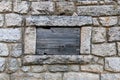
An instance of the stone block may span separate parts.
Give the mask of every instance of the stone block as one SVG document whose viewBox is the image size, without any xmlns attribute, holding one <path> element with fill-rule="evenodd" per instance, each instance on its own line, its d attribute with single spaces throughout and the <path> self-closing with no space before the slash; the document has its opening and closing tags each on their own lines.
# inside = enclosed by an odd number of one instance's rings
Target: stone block
<svg viewBox="0 0 120 80">
<path fill-rule="evenodd" d="M 18 14 L 12 13 L 7 14 L 5 15 L 6 25 L 7 27 L 12 26 L 21 26 L 22 24 L 22 16 Z"/>
<path fill-rule="evenodd" d="M 90 72 L 94 72 L 99 73 L 103 72 L 103 66 L 102 65 L 94 64 L 89 64 L 87 65 L 81 65 L 81 70 L 83 71 Z"/>
<path fill-rule="evenodd" d="M 28 13 L 30 3 L 29 5 L 29 2 L 25 1 L 18 1 L 20 0 L 16 1 L 12 4 L 14 4 L 14 10 L 13 8 L 14 12 L 21 13 L 23 14 Z"/>
<path fill-rule="evenodd" d="M 45 75 L 44 79 L 47 80 L 62 80 L 62 74 L 60 73 L 45 73 Z"/>
<path fill-rule="evenodd" d="M 49 71 L 52 72 L 67 72 L 68 70 L 68 66 L 64 65 L 49 65 L 48 68 Z"/>
<path fill-rule="evenodd" d="M 92 28 L 92 43 L 99 43 L 107 41 L 106 40 L 106 28 L 98 27 L 94 27 L 96 28 Z"/>
<path fill-rule="evenodd" d="M 105 70 L 111 71 L 114 72 L 120 72 L 120 57 L 111 57 L 109 58 L 105 58 Z"/>
<path fill-rule="evenodd" d="M 21 37 L 22 33 L 21 35 L 21 29 L 19 28 L 3 28 L 5 29 L 1 28 L 0 31 L 0 41 L 11 42 L 20 42 L 21 41 Z"/>
<path fill-rule="evenodd" d="M 27 27 L 25 31 L 25 36 L 24 40 L 25 50 L 24 48 L 25 52 L 23 53 L 28 54 L 35 54 L 36 46 L 36 28 L 34 27 Z"/>
<path fill-rule="evenodd" d="M 101 44 L 93 44 L 92 47 L 92 54 L 99 56 L 104 56 L 102 57 L 107 56 L 111 56 L 116 55 L 117 51 L 116 53 L 116 47 L 115 43 L 105 43 Z"/>
<path fill-rule="evenodd" d="M 91 37 L 92 27 L 82 27 L 81 30 L 81 39 L 80 43 L 81 41 L 80 46 L 80 54 L 90 54 L 90 52 L 91 48 L 90 50 L 91 42 Z"/>
<path fill-rule="evenodd" d="M 3 72 L 5 70 L 6 64 L 6 59 L 1 57 L 0 58 L 0 72 Z"/>
<path fill-rule="evenodd" d="M 10 56 L 15 57 L 20 57 L 22 54 L 22 44 L 20 43 L 16 44 L 12 44 L 8 45 L 10 46 Z"/>
<path fill-rule="evenodd" d="M 116 17 L 100 17 L 99 19 L 101 24 L 103 25 L 101 26 L 107 26 L 108 27 L 116 25 L 118 22 L 118 18 Z"/>
<path fill-rule="evenodd" d="M 67 72 L 69 73 L 65 73 L 63 77 L 63 80 L 99 80 L 99 75 L 97 74 L 88 73 L 84 72 L 79 73 L 73 72 Z"/>
<path fill-rule="evenodd" d="M 47 1 L 42 1 L 44 2 L 40 1 L 42 2 L 32 2 L 31 6 L 31 10 L 32 14 L 36 15 L 41 14 L 46 14 L 50 15 L 54 12 L 55 8 L 55 4 L 53 2 Z"/>
<path fill-rule="evenodd" d="M 56 13 L 60 15 L 72 15 L 75 11 L 75 7 L 74 2 L 69 2 L 65 1 L 67 2 L 57 2 L 56 5 Z"/>
<path fill-rule="evenodd" d="M 120 27 L 111 27 L 113 28 L 109 28 L 108 35 L 109 36 L 108 39 L 110 42 L 113 41 L 120 41 Z"/>
<path fill-rule="evenodd" d="M 113 15 L 119 15 L 120 11 L 120 6 L 119 6 L 115 8 L 114 5 L 103 5 L 95 6 L 97 5 L 93 6 L 94 5 L 90 6 L 78 6 L 77 9 L 78 15 L 83 15 L 96 16 L 100 16 Z"/>
<path fill-rule="evenodd" d="M 120 80 L 120 74 L 118 73 L 108 73 L 104 74 L 101 74 L 101 80 Z"/>
<path fill-rule="evenodd" d="M 8 44 L 2 43 L 0 43 L 0 56 L 8 56 L 9 54 L 9 49 L 7 45 Z"/>
<path fill-rule="evenodd" d="M 2 0 L 0 3 L 0 12 L 11 12 L 12 10 L 12 1 L 7 0 L 6 2 L 6 0 Z"/>
<path fill-rule="evenodd" d="M 88 16 L 30 16 L 26 18 L 26 25 L 29 26 L 72 26 L 70 27 L 76 26 L 74 27 L 78 26 L 91 25 L 92 25 L 92 17 Z"/>
</svg>

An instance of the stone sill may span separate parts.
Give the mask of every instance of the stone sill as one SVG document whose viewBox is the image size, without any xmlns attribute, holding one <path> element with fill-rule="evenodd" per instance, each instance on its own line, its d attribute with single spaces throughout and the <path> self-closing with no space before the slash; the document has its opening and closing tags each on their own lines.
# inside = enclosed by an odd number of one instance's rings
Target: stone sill
<svg viewBox="0 0 120 80">
<path fill-rule="evenodd" d="M 42 65 L 46 64 L 50 65 L 55 64 L 85 64 L 92 63 L 96 62 L 96 59 L 97 57 L 90 55 L 27 55 L 23 57 L 23 65 Z"/>
</svg>

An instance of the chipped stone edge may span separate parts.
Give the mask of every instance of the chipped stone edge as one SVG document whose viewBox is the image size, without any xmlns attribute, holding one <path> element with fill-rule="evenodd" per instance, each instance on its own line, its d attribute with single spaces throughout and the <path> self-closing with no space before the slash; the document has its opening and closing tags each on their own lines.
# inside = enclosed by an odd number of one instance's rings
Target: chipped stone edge
<svg viewBox="0 0 120 80">
<path fill-rule="evenodd" d="M 50 64 L 50 65 L 53 64 L 82 64 L 95 63 L 96 62 L 96 58 L 98 58 L 92 55 L 65 55 L 67 56 L 63 55 L 25 55 L 23 58 L 23 65 L 37 65 Z"/>
</svg>

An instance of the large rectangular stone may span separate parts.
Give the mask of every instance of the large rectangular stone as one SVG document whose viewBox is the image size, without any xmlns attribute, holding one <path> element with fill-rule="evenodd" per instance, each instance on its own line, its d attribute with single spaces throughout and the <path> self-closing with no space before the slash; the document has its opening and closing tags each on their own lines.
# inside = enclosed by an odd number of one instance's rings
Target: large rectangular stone
<svg viewBox="0 0 120 80">
<path fill-rule="evenodd" d="M 110 41 L 120 41 L 120 27 L 111 27 L 110 29 L 109 27 L 108 36 L 109 36 L 108 39 Z"/>
<path fill-rule="evenodd" d="M 22 16 L 14 13 L 10 13 L 5 15 L 6 25 L 6 26 L 10 27 L 8 26 L 21 26 L 22 24 Z"/>
<path fill-rule="evenodd" d="M 116 50 L 116 46 L 115 43 L 104 43 L 102 44 L 93 44 L 92 47 L 92 54 L 100 56 L 109 56 L 116 55 L 117 54 Z"/>
<path fill-rule="evenodd" d="M 30 16 L 26 18 L 26 25 L 29 26 L 72 26 L 70 27 L 76 26 L 91 25 L 92 25 L 92 17 L 88 16 Z"/>
<path fill-rule="evenodd" d="M 3 14 L 0 14 L 0 27 L 2 27 L 4 23 L 4 18 Z"/>
<path fill-rule="evenodd" d="M 12 80 L 44 80 L 44 75 L 41 73 L 24 73 L 20 71 L 15 73 L 14 73 L 10 75 L 11 79 Z M 5 80 L 7 80 L 6 78 Z M 3 78 L 3 80 L 4 80 L 4 79 Z"/>
<path fill-rule="evenodd" d="M 100 17 L 99 19 L 101 24 L 103 25 L 101 26 L 107 26 L 107 27 L 116 25 L 118 22 L 118 18 L 116 17 Z"/>
<path fill-rule="evenodd" d="M 10 42 L 14 42 L 21 41 L 21 29 L 19 28 L 5 28 L 3 29 L 4 28 L 0 29 L 0 41 Z"/>
<path fill-rule="evenodd" d="M 56 5 L 56 13 L 60 15 L 72 15 L 75 11 L 75 6 L 74 2 L 62 1 L 64 2 L 60 1 L 62 2 L 57 2 Z"/>
<path fill-rule="evenodd" d="M 31 10 L 32 14 L 36 15 L 41 14 L 48 14 L 49 15 L 54 12 L 55 8 L 55 4 L 53 2 L 47 1 L 42 1 L 44 2 L 40 1 L 42 2 L 32 2 L 31 6 Z"/>
<path fill-rule="evenodd" d="M 89 55 L 84 56 L 86 55 L 78 55 L 80 56 L 76 55 L 65 55 L 67 56 L 63 55 L 45 55 L 41 56 L 35 55 L 26 55 L 28 56 L 24 56 L 23 60 L 23 64 L 26 65 L 33 65 L 48 64 L 85 64 L 92 63 L 96 62 L 95 58 L 96 60 L 96 57 Z"/>
<path fill-rule="evenodd" d="M 90 47 L 91 49 L 91 37 L 92 27 L 82 27 L 81 30 L 81 39 L 80 43 L 81 41 L 80 48 L 80 54 L 90 54 L 90 49 L 91 51 Z"/>
<path fill-rule="evenodd" d="M 70 73 L 65 73 L 63 77 L 63 80 L 99 80 L 99 75 L 97 74 L 88 73 L 84 72 L 79 73 L 73 72 L 68 72 Z"/>
<path fill-rule="evenodd" d="M 115 5 L 102 5 L 98 6 L 78 6 L 77 9 L 78 15 L 87 15 L 91 16 L 89 15 L 93 16 L 97 16 L 110 15 L 119 15 L 120 13 L 120 6 L 116 7 L 113 6 Z"/>
<path fill-rule="evenodd" d="M 120 80 L 120 74 L 118 73 L 107 73 L 105 74 L 101 74 L 101 79 L 99 80 Z"/>
<path fill-rule="evenodd" d="M 8 56 L 9 54 L 9 49 L 7 45 L 8 44 L 2 43 L 0 43 L 0 56 Z"/>
<path fill-rule="evenodd" d="M 24 50 L 25 50 L 24 54 L 35 54 L 36 44 L 36 28 L 34 27 L 27 27 L 25 30 L 25 34 L 24 38 L 25 36 L 24 41 L 25 41 L 24 44 L 25 45 Z"/>
<path fill-rule="evenodd" d="M 120 57 L 109 57 L 111 58 L 107 57 L 109 58 L 105 58 L 105 70 L 111 71 L 114 72 L 120 72 Z"/>
<path fill-rule="evenodd" d="M 92 43 L 99 43 L 107 41 L 106 40 L 106 28 L 100 27 L 96 27 L 92 28 Z"/>
<path fill-rule="evenodd" d="M 120 57 L 120 42 L 117 43 L 118 50 L 118 54 Z"/>
<path fill-rule="evenodd" d="M 5 69 L 6 63 L 6 59 L 1 57 L 0 58 L 0 72 L 3 72 Z"/>
<path fill-rule="evenodd" d="M 60 73 L 45 73 L 45 75 L 44 79 L 47 80 L 62 80 L 62 74 Z"/>
<path fill-rule="evenodd" d="M 17 0 L 13 2 L 14 7 L 13 11 L 14 9 L 14 12 L 21 13 L 23 14 L 28 12 L 29 8 L 29 4 L 30 6 L 29 2 L 25 1 L 23 1 Z"/>
<path fill-rule="evenodd" d="M 89 64 L 87 65 L 81 65 L 81 70 L 83 71 L 90 72 L 94 72 L 99 73 L 103 72 L 103 66 L 102 65 L 94 64 Z"/>
<path fill-rule="evenodd" d="M 6 0 L 2 0 L 0 3 L 0 12 L 11 12 L 12 10 L 12 1 L 7 0 L 6 2 Z"/>
<path fill-rule="evenodd" d="M 69 68 L 67 67 L 69 66 L 63 65 L 49 65 L 48 70 L 51 72 L 67 72 Z"/>
</svg>

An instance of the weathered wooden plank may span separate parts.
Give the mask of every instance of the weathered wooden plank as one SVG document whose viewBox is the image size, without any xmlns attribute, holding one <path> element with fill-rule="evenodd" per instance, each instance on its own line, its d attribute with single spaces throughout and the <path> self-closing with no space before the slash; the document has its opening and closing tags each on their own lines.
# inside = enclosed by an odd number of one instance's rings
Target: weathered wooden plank
<svg viewBox="0 0 120 80">
<path fill-rule="evenodd" d="M 36 33 L 38 34 L 38 38 L 42 38 L 40 37 L 45 38 L 75 38 L 80 36 L 78 34 L 70 33 L 60 33 L 48 32 L 43 32 L 41 33 Z"/>
<path fill-rule="evenodd" d="M 45 48 L 41 49 L 37 49 L 37 54 L 42 55 L 79 55 L 79 49 L 78 49 L 71 47 L 72 48 L 68 47 L 69 48 L 65 47 L 67 48 L 57 48 L 53 49 L 55 48 L 52 49 L 48 48 L 50 49 Z"/>
<path fill-rule="evenodd" d="M 42 44 L 44 43 L 40 44 L 39 45 L 37 48 L 58 48 L 65 47 L 63 48 L 70 46 L 73 48 L 74 47 L 80 47 L 76 45 L 79 45 L 77 44 L 65 44 L 67 43 L 63 44 L 65 43 L 59 44 L 53 44 L 55 43 L 51 44 Z"/>
<path fill-rule="evenodd" d="M 74 44 L 78 42 L 79 38 L 73 39 L 53 39 L 47 38 L 49 39 L 40 39 L 36 41 L 39 43 L 59 43 L 57 44 L 65 42 L 66 43 L 74 43 Z"/>
<path fill-rule="evenodd" d="M 80 29 L 78 28 L 58 28 L 44 29 L 38 28 L 37 31 L 37 41 L 36 45 L 37 49 L 36 52 L 37 54 L 41 54 L 44 55 L 42 54 L 54 55 L 52 54 L 59 55 L 66 55 L 71 54 L 69 55 L 74 54 L 79 54 L 79 50 L 80 46 L 79 48 L 80 36 Z"/>
</svg>

